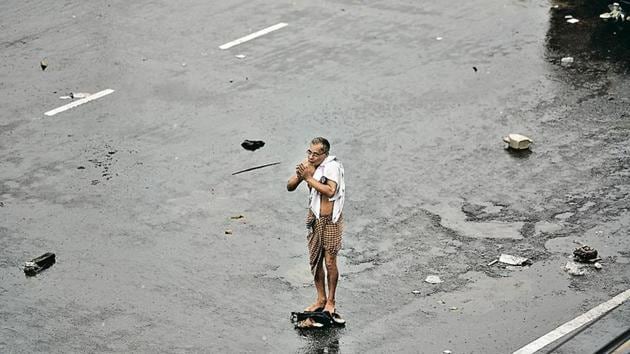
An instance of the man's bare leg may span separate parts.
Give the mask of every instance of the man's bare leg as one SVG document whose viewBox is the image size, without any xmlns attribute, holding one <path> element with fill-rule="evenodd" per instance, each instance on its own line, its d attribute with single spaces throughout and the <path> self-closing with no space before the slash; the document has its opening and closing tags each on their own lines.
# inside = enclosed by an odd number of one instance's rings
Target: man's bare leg
<svg viewBox="0 0 630 354">
<path fill-rule="evenodd" d="M 328 296 L 324 310 L 332 314 L 336 311 L 335 304 L 335 296 L 338 279 L 339 275 L 336 260 L 336 255 L 331 254 L 325 251 L 324 256 L 326 265 L 328 286 Z"/>
<path fill-rule="evenodd" d="M 314 311 L 325 306 L 327 301 L 325 286 L 325 281 L 323 265 L 323 257 L 321 258 L 317 266 L 314 278 L 314 282 L 317 292 L 317 299 L 315 303 L 307 307 L 304 311 Z"/>
</svg>

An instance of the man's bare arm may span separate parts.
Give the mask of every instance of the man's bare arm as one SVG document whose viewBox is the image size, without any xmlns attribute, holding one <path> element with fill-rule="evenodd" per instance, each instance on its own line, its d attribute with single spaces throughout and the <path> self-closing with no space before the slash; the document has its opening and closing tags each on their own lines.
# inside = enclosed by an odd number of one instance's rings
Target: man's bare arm
<svg viewBox="0 0 630 354">
<path fill-rule="evenodd" d="M 290 192 L 295 190 L 302 181 L 303 179 L 300 177 L 296 175 L 294 175 L 290 177 L 287 183 L 287 190 L 290 191 Z"/>
<path fill-rule="evenodd" d="M 310 175 L 309 177 L 305 179 L 306 183 L 311 187 L 316 189 L 320 194 L 325 196 L 331 198 L 335 195 L 337 183 L 329 179 L 325 184 L 318 181 Z"/>
</svg>

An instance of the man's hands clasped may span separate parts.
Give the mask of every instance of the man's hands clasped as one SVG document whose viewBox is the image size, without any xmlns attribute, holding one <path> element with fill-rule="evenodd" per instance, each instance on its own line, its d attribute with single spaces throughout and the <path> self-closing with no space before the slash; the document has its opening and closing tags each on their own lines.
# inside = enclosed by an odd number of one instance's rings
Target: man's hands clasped
<svg viewBox="0 0 630 354">
<path fill-rule="evenodd" d="M 296 175 L 303 180 L 305 180 L 313 176 L 313 175 L 315 171 L 315 167 L 306 160 L 304 160 L 304 161 L 297 165 L 296 168 Z"/>
</svg>

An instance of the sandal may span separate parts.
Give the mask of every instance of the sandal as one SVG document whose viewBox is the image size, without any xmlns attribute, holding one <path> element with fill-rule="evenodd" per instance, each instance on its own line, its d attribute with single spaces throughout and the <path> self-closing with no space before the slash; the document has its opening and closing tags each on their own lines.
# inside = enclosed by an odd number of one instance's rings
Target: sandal
<svg viewBox="0 0 630 354">
<path fill-rule="evenodd" d="M 321 323 L 315 321 L 310 318 L 307 318 L 307 319 L 300 321 L 296 323 L 295 327 L 300 329 L 315 328 L 320 328 L 325 326 Z"/>
<path fill-rule="evenodd" d="M 341 315 L 336 312 L 333 312 L 333 314 L 331 316 L 334 323 L 340 325 L 345 325 L 346 321 L 346 320 L 341 317 Z"/>
</svg>

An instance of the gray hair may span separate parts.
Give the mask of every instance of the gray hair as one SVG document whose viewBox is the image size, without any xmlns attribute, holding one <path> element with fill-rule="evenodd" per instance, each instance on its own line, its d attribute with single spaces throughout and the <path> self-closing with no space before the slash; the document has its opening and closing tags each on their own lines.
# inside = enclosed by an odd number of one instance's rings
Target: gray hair
<svg viewBox="0 0 630 354">
<path fill-rule="evenodd" d="M 312 145 L 320 144 L 323 146 L 325 155 L 326 154 L 328 154 L 330 150 L 330 144 L 328 140 L 326 138 L 322 137 L 315 137 L 311 142 Z"/>
</svg>

